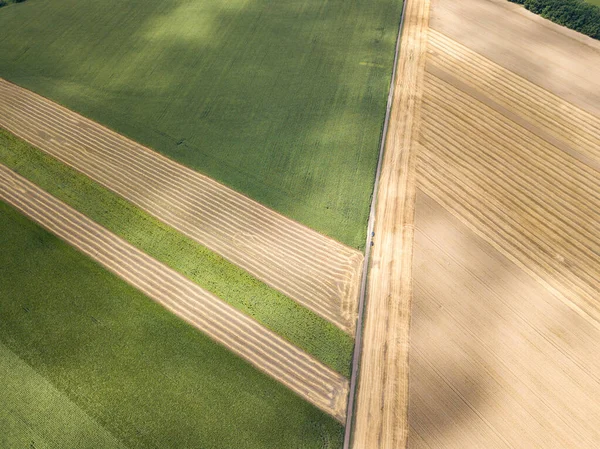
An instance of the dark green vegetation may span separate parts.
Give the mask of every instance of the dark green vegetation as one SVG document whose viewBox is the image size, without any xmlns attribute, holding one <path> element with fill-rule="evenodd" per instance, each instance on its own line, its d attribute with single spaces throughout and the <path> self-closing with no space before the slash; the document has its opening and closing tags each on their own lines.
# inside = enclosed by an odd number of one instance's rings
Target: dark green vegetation
<svg viewBox="0 0 600 449">
<path fill-rule="evenodd" d="M 117 439 L 91 418 L 31 367 L 0 342 L 0 405 L 0 448 L 6 449 L 17 448 L 34 448 L 38 449 L 53 448 L 104 449 L 126 449 Z"/>
<path fill-rule="evenodd" d="M 238 449 L 341 448 L 342 426 L 293 394 L 286 388 L 253 368 L 98 265 L 21 215 L 4 203 L 0 205 L 0 342 L 90 418 L 129 448 L 233 448 Z M 40 397 L 38 402 L 31 402 L 24 418 L 33 436 L 46 433 L 49 426 L 61 426 L 61 419 L 38 423 L 33 418 L 43 416 L 44 398 Z M 28 405 L 9 402 L 2 402 L 2 409 L 21 410 Z M 8 447 L 13 448 L 29 436 L 16 435 Z M 3 366 L 0 375 L 10 377 L 13 366 Z M 13 376 L 21 375 L 22 369 L 15 365 Z M 8 425 L 0 421 L 3 436 Z"/>
<path fill-rule="evenodd" d="M 394 54 L 394 47 L 402 5 L 400 0 L 133 0 L 126 2 L 115 0 L 31 0 L 0 12 L 0 76 L 61 103 L 218 180 L 307 225 L 358 249 L 364 246 L 368 212 Z"/>
<path fill-rule="evenodd" d="M 600 7 L 595 5 L 600 5 L 600 0 L 588 0 L 587 2 L 582 0 L 508 0 L 516 3 L 523 4 L 527 9 L 548 19 L 554 22 L 582 33 L 596 39 L 600 39 Z"/>
<path fill-rule="evenodd" d="M 19 3 L 20 3 L 26 0 L 0 0 L 0 7 L 6 6 L 10 4 Z"/>
<path fill-rule="evenodd" d="M 241 269 L 162 223 L 83 175 L 12 135 L 0 128 L 0 162 L 28 179 L 150 255 L 178 271 L 227 302 L 254 318 L 267 327 L 345 376 L 349 376 L 353 341 L 351 337 L 332 324 L 256 279 Z"/>
</svg>

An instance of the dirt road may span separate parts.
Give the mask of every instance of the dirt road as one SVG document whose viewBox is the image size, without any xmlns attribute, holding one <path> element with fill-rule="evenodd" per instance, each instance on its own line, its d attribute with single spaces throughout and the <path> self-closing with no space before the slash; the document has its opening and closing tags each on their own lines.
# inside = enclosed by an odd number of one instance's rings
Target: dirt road
<svg viewBox="0 0 600 449">
<path fill-rule="evenodd" d="M 600 65 L 600 46 L 505 2 L 493 0 L 434 0 L 421 115 L 413 271 L 414 293 L 410 341 L 409 448 L 579 448 L 592 449 L 600 447 L 600 358 L 600 106 L 600 81 L 591 68 Z"/>
<path fill-rule="evenodd" d="M 359 251 L 352 249 L 282 216 L 252 200 L 222 185 L 35 94 L 0 79 L 0 125 L 44 151 L 92 178 L 167 224 L 226 258 L 274 288 L 353 335 L 356 319 L 358 292 L 363 256 Z"/>
<path fill-rule="evenodd" d="M 246 360 L 260 370 L 284 384 L 305 399 L 343 423 L 345 418 L 348 384 L 346 379 L 248 317 L 171 269 L 153 259 L 15 173 L 0 164 L 0 199 L 12 205 L 41 225 L 95 260 L 106 268 L 215 340 Z"/>
<path fill-rule="evenodd" d="M 364 339 L 359 378 L 352 447 L 356 449 L 386 448 L 394 449 L 406 446 L 408 430 L 407 410 L 408 394 L 408 342 L 412 283 L 411 272 L 415 187 L 415 170 L 420 108 L 425 63 L 429 10 L 429 0 L 407 0 L 398 61 L 397 76 L 386 144 L 382 166 L 375 213 L 375 245 L 372 250 L 365 315 Z"/>
</svg>

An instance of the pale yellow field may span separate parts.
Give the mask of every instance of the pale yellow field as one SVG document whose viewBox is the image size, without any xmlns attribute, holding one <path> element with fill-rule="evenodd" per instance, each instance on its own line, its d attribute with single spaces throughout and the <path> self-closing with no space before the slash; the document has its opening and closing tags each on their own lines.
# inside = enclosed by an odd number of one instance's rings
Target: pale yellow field
<svg viewBox="0 0 600 449">
<path fill-rule="evenodd" d="M 429 29 L 419 29 L 427 52 L 412 39 L 417 11 L 425 18 L 426 1 L 409 1 L 397 82 L 377 206 L 376 230 L 367 301 L 364 349 L 356 414 L 354 448 L 474 449 L 479 448 L 600 448 L 600 213 L 600 79 L 593 67 L 600 67 L 600 44 L 560 27 L 503 0 L 432 0 Z M 417 165 L 416 180 L 412 178 L 412 166 Z"/>
<path fill-rule="evenodd" d="M 600 82 L 590 69 L 596 60 L 600 65 L 600 45 L 508 4 L 494 0 L 433 1 L 420 131 L 413 271 L 414 292 L 410 341 L 409 448 L 600 448 L 600 202 Z"/>
<path fill-rule="evenodd" d="M 408 431 L 407 419 L 408 383 L 408 344 L 412 281 L 411 269 L 415 191 L 415 167 L 426 51 L 429 11 L 429 0 L 407 0 L 394 94 L 378 193 L 375 220 L 375 245 L 372 250 L 365 313 L 364 338 L 358 387 L 352 447 L 356 449 L 375 448 L 398 448 L 406 445 Z"/>
</svg>

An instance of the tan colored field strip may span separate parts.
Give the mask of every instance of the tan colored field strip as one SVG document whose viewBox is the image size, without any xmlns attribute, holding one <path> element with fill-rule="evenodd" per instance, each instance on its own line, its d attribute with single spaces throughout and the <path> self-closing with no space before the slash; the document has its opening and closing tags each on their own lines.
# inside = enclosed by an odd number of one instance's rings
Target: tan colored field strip
<svg viewBox="0 0 600 449">
<path fill-rule="evenodd" d="M 569 301 L 569 305 L 600 323 L 600 176 L 593 170 L 463 93 L 428 74 L 423 105 L 422 144 L 419 184 L 428 194 L 460 217 L 511 259 Z"/>
<path fill-rule="evenodd" d="M 520 76 L 566 101 L 595 115 L 600 117 L 600 78 L 592 68 L 600 66 L 600 41 L 591 38 L 563 27 L 526 10 L 523 6 L 504 0 L 432 0 L 431 28 L 441 33 L 491 61 Z"/>
<path fill-rule="evenodd" d="M 288 387 L 309 402 L 344 423 L 348 390 L 348 380 L 327 367 L 237 310 L 201 288 L 186 278 L 150 257 L 10 170 L 0 164 L 0 198 L 12 205 L 50 231 L 77 248 L 175 314 L 185 320 L 259 369 Z"/>
<path fill-rule="evenodd" d="M 179 231 L 219 254 L 279 291 L 350 333 L 354 333 L 357 310 L 358 289 L 363 258 L 362 254 L 289 219 L 206 177 L 35 94 L 0 79 L 0 125 L 44 151 L 92 178 Z"/>
<path fill-rule="evenodd" d="M 513 110 L 538 127 L 569 144 L 574 149 L 600 163 L 600 119 L 578 108 L 521 77 L 492 62 L 432 29 L 429 44 L 428 62 L 461 79 L 461 81 L 484 93 L 488 97 L 507 108 Z"/>
<path fill-rule="evenodd" d="M 600 330 L 571 310 L 537 282 L 433 200 L 419 192 L 417 199 L 414 262 L 414 294 L 412 315 L 410 365 L 410 423 L 409 448 L 506 449 L 510 448 L 579 449 L 597 449 L 600 445 L 600 366 Z"/>
<path fill-rule="evenodd" d="M 401 448 L 406 445 L 408 430 L 407 408 L 408 404 L 408 344 L 411 294 L 411 272 L 415 184 L 415 170 L 420 108 L 426 51 L 430 0 L 407 0 L 401 39 L 397 77 L 381 174 L 375 217 L 375 245 L 372 252 L 365 316 L 364 339 L 359 381 L 353 447 L 357 449 Z"/>
</svg>

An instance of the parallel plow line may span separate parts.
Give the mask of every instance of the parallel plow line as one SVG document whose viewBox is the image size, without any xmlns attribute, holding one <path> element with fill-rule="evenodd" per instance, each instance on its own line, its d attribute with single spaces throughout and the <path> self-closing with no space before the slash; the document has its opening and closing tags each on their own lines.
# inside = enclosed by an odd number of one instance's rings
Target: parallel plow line
<svg viewBox="0 0 600 449">
<path fill-rule="evenodd" d="M 600 119 L 576 107 L 570 103 L 483 57 L 464 46 L 438 32 L 431 30 L 430 48 L 428 62 L 440 68 L 483 93 L 488 97 L 508 109 L 516 112 L 539 128 L 568 144 L 576 150 L 600 163 Z"/>
<path fill-rule="evenodd" d="M 508 257 L 556 293 L 571 307 L 598 325 L 600 321 L 600 304 L 597 299 L 600 286 L 600 181 L 591 169 L 508 120 L 503 116 L 433 76 L 428 75 L 424 100 L 419 171 L 419 185 L 424 191 L 466 223 Z M 554 170 L 555 161 L 562 161 L 560 174 Z"/>
<path fill-rule="evenodd" d="M 0 165 L 0 198 L 18 209 L 45 228 L 92 258 L 112 272 L 206 334 L 262 371 L 288 387 L 309 402 L 344 423 L 348 390 L 348 380 L 327 367 L 234 308 L 179 274 L 147 255 L 2 165 Z"/>
<path fill-rule="evenodd" d="M 85 174 L 181 232 L 224 257 L 266 283 L 350 333 L 354 332 L 359 275 L 363 257 L 361 253 L 294 222 L 220 184 L 41 97 L 4 81 L 0 80 L 0 124 L 44 151 Z"/>
</svg>

